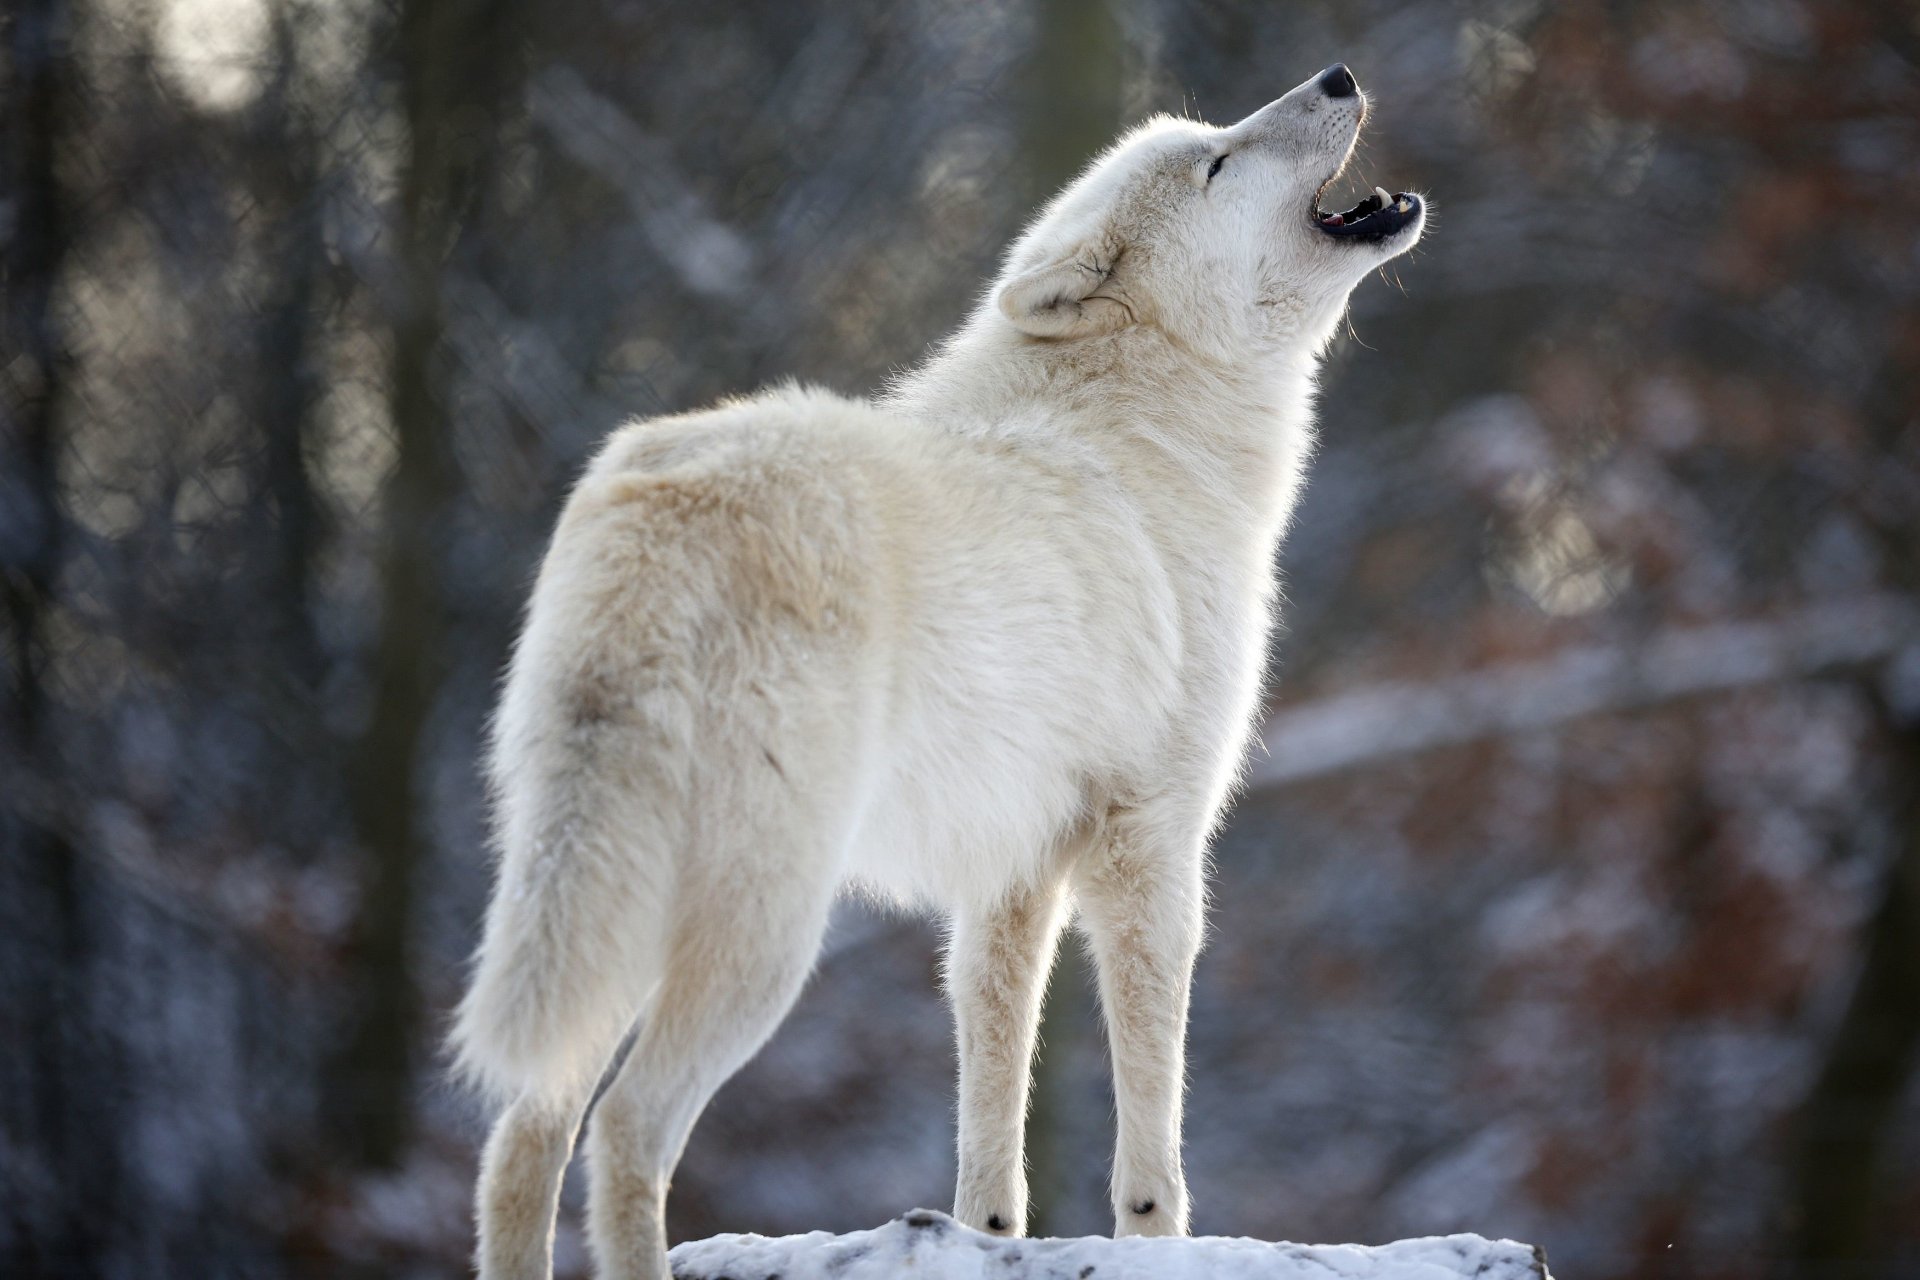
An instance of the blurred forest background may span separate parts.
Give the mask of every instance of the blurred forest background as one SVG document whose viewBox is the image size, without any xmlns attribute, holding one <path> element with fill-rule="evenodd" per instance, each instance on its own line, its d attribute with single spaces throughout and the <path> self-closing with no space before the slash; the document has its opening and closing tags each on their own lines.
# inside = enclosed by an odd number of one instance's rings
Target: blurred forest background
<svg viewBox="0 0 1920 1280">
<path fill-rule="evenodd" d="M 530 576 L 569 480 L 611 426 L 790 374 L 855 391 L 914 361 L 964 314 L 1029 209 L 1122 125 L 1161 109 L 1231 121 L 1340 58 L 1376 106 L 1350 185 L 1425 189 L 1437 218 L 1420 252 L 1362 287 L 1323 377 L 1323 447 L 1285 557 L 1289 596 L 1265 746 L 1218 852 L 1214 936 L 1196 980 L 1188 1147 L 1198 1232 L 1357 1242 L 1463 1229 L 1542 1243 L 1564 1277 L 1888 1280 L 1920 1271 L 1920 18 L 1900 0 L 1027 1 L 669 4 L 636 0 L 8 0 L 2 31 L 0 526 L 5 635 L 0 744 L 0 1271 L 11 1277 L 460 1275 L 480 1115 L 444 1083 L 436 1048 L 487 889 L 476 746 Z M 951 1051 L 931 925 L 846 908 L 796 1015 L 703 1119 L 670 1200 L 673 1232 L 850 1230 L 951 1198 Z M 1056 975 L 1034 1122 L 1037 1233 L 1104 1232 L 1111 1096 L 1082 960 Z M 560 1274 L 584 1274 L 577 1215 L 559 1238 Z"/>
</svg>

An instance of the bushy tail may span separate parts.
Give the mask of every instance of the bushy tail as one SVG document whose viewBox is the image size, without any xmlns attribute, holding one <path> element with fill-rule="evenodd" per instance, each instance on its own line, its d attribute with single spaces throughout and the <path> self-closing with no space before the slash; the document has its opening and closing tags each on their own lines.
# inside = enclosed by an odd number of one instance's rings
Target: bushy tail
<svg viewBox="0 0 1920 1280">
<path fill-rule="evenodd" d="M 574 745 L 556 771 L 536 765 L 502 782 L 502 857 L 469 990 L 458 1011 L 452 1038 L 461 1074 L 501 1099 L 531 1093 L 547 1097 L 592 1086 L 659 980 L 668 919 L 666 891 L 676 840 L 670 795 L 646 782 L 650 770 L 633 758 L 635 743 L 608 741 L 623 731 L 610 725 L 588 732 L 600 742 Z"/>
<path fill-rule="evenodd" d="M 460 1073 L 487 1092 L 503 1099 L 528 1093 L 545 1096 L 591 1087 L 659 980 L 668 904 L 662 891 L 674 847 L 655 807 L 664 797 L 634 785 L 637 779 L 577 758 L 575 776 L 507 786 L 503 855 L 468 993 L 460 1006 L 452 1037 Z"/>
<path fill-rule="evenodd" d="M 661 979 L 672 925 L 675 872 L 686 842 L 700 709 L 708 700 L 687 655 L 700 651 L 708 604 L 687 582 L 711 581 L 718 570 L 697 560 L 721 544 L 720 538 L 690 539 L 668 485 L 589 475 L 575 490 L 542 567 L 496 719 L 491 763 L 500 862 L 471 983 L 451 1034 L 458 1070 L 496 1097 L 544 1096 L 591 1087 Z"/>
<path fill-rule="evenodd" d="M 500 708 L 493 761 L 500 860 L 470 988 L 458 1011 L 451 1039 L 459 1073 L 495 1097 L 550 1096 L 591 1087 L 658 983 L 664 962 L 674 865 L 684 836 L 684 772 L 687 766 L 686 705 L 645 661 L 637 636 L 583 625 L 582 614 L 631 618 L 639 611 L 633 601 L 606 601 L 543 576 Z"/>
</svg>

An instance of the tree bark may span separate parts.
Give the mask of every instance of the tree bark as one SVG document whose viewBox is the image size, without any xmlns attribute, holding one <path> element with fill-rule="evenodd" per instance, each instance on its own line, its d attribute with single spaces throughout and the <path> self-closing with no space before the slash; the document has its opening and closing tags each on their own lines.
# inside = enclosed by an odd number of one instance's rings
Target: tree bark
<svg viewBox="0 0 1920 1280">
<path fill-rule="evenodd" d="M 114 1123 L 109 1063 L 90 995 L 92 954 L 86 868 L 70 838 L 71 798 L 63 785 L 53 721 L 54 654 L 49 635 L 64 547 L 59 471 L 64 386 L 70 361 L 56 311 L 56 295 L 73 233 L 58 174 L 58 149 L 70 123 L 73 13 L 63 0 L 24 0 L 7 31 L 10 92 L 0 116 L 8 122 L 0 186 L 11 198 L 13 225 L 5 243 L 0 375 L 0 588 L 5 593 L 6 685 L 0 696 L 0 817 L 1 947 L 16 951 L 0 1001 L 0 1040 L 13 1048 L 0 1061 L 0 1125 L 9 1154 L 0 1211 L 12 1219 L 0 1271 L 9 1274 L 96 1274 L 116 1220 L 119 1126 Z"/>
<path fill-rule="evenodd" d="M 310 414 L 317 393 L 313 348 L 324 260 L 318 144 L 298 78 L 298 32 L 311 13 L 304 0 L 291 0 L 278 6 L 273 18 L 276 74 L 262 112 L 259 160 L 263 206 L 273 214 L 268 257 L 277 270 L 260 337 L 260 421 L 263 438 L 261 488 L 267 499 L 269 525 L 262 540 L 272 604 L 272 640 L 301 694 L 297 713 L 306 720 L 314 713 L 310 698 L 322 677 L 322 657 L 310 610 L 312 563 L 321 534 L 320 510 L 305 463 Z M 317 745 L 318 734 L 301 735 Z"/>
<path fill-rule="evenodd" d="M 414 898 L 424 853 L 420 776 L 422 732 L 441 684 L 448 631 L 440 574 L 458 480 L 451 445 L 451 369 L 441 341 L 446 323 L 442 277 L 481 194 L 498 112 L 518 107 L 507 73 L 514 60 L 511 0 L 409 0 L 400 11 L 397 48 L 409 145 L 398 225 L 400 296 L 392 337 L 390 408 L 397 445 L 396 467 L 386 489 L 380 572 L 381 620 L 374 660 L 374 711 L 351 749 L 347 767 L 351 814 L 367 862 L 351 958 L 355 994 L 351 1025 L 330 1080 L 347 1156 L 368 1167 L 390 1167 L 410 1136 L 414 1053 L 421 1028 L 419 986 L 409 964 Z"/>
<path fill-rule="evenodd" d="M 1920 1038 L 1920 723 L 1897 725 L 1903 790 L 1898 851 L 1877 907 L 1866 928 L 1860 974 L 1821 1071 L 1804 1104 L 1799 1121 L 1799 1154 L 1795 1163 L 1797 1224 L 1792 1255 L 1796 1276 L 1836 1273 L 1867 1275 L 1874 1257 L 1886 1258 L 1886 1235 L 1875 1228 L 1889 1208 L 1881 1176 L 1892 1122 L 1913 1071 Z"/>
<path fill-rule="evenodd" d="M 1920 1060 L 1920 707 L 1900 704 L 1886 684 L 1868 680 L 1868 693 L 1895 748 L 1896 853 L 1878 904 L 1863 933 L 1859 976 L 1824 1063 L 1799 1113 L 1793 1196 L 1794 1233 L 1789 1266 L 1795 1276 L 1875 1274 L 1874 1261 L 1890 1255 L 1888 1188 L 1882 1178 L 1891 1124 Z M 1910 312 L 1888 318 L 1892 340 L 1863 405 L 1873 445 L 1896 458 L 1909 434 L 1920 428 L 1920 376 L 1913 359 L 1920 351 L 1920 317 Z M 1882 542 L 1891 575 L 1910 596 L 1920 587 L 1920 540 L 1909 496 L 1898 489 L 1868 507 L 1869 525 Z"/>
</svg>

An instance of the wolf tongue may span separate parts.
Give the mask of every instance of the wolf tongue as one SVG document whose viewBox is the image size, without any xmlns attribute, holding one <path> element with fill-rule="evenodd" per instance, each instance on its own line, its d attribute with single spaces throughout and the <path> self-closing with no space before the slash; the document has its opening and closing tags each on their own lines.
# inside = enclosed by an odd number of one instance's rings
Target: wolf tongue
<svg viewBox="0 0 1920 1280">
<path fill-rule="evenodd" d="M 1323 218 L 1325 224 L 1331 226 L 1339 226 L 1344 225 L 1345 218 L 1340 214 L 1336 213 L 1327 215 Z"/>
</svg>

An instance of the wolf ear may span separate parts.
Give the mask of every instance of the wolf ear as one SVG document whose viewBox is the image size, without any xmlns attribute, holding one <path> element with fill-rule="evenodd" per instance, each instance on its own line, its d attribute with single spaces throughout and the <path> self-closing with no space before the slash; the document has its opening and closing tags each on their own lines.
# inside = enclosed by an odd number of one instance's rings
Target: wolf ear
<svg viewBox="0 0 1920 1280">
<path fill-rule="evenodd" d="M 1134 321 L 1132 309 L 1105 287 L 1111 279 L 1119 255 L 1109 252 L 1093 252 L 1084 247 L 1076 252 L 1026 272 L 1006 282 L 998 292 L 998 308 L 1018 328 L 1031 336 L 1058 339 L 1087 337 L 1118 331 Z"/>
</svg>

